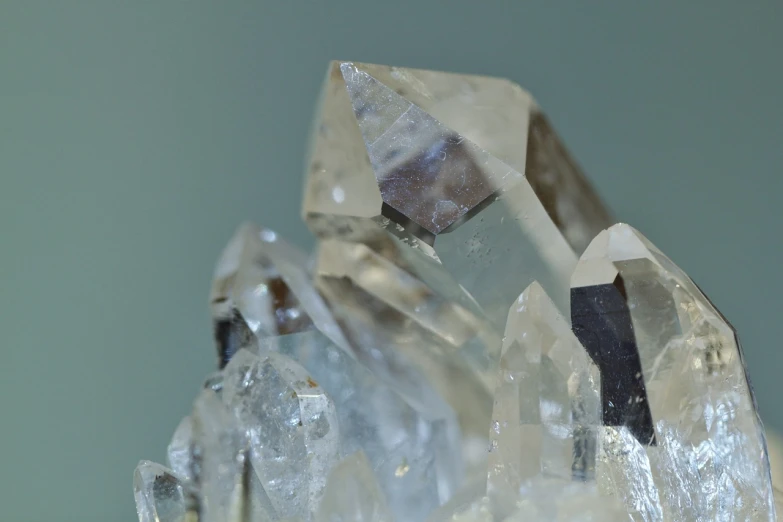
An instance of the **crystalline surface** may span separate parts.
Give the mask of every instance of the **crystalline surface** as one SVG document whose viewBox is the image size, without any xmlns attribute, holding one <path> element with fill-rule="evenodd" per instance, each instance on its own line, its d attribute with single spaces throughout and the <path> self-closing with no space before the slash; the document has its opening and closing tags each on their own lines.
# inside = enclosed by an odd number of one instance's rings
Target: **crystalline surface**
<svg viewBox="0 0 783 522">
<path fill-rule="evenodd" d="M 502 332 L 507 307 L 533 279 L 540 281 L 563 311 L 568 309 L 568 278 L 576 260 L 573 251 L 581 252 L 588 239 L 611 222 L 607 212 L 565 152 L 529 95 L 507 80 L 334 61 L 327 75 L 314 135 L 303 208 L 305 217 L 317 235 L 351 235 L 357 221 L 370 220 L 435 256 L 472 295 Z"/>
<path fill-rule="evenodd" d="M 140 522 L 184 522 L 187 510 L 185 497 L 181 480 L 170 470 L 158 464 L 148 461 L 141 461 L 134 472 L 134 490 L 137 512 Z"/>
<path fill-rule="evenodd" d="M 572 278 L 572 318 L 574 331 L 601 370 L 603 422 L 607 427 L 603 441 L 606 460 L 614 466 L 614 487 L 627 504 L 637 506 L 642 520 L 774 520 L 771 486 L 763 433 L 745 372 L 740 345 L 732 327 L 685 274 L 636 230 L 620 223 L 599 234 L 585 251 Z M 630 464 L 623 468 L 621 456 Z"/>
<path fill-rule="evenodd" d="M 193 425 L 191 417 L 188 416 L 183 419 L 178 426 L 167 449 L 167 461 L 174 473 L 188 481 L 192 481 L 194 477 L 193 444 Z"/>
<path fill-rule="evenodd" d="M 347 455 L 359 451 L 366 456 L 383 492 L 398 519 L 410 521 L 424 520 L 427 514 L 452 495 L 461 479 L 460 454 L 456 421 L 450 418 L 429 419 L 409 406 L 398 394 L 378 380 L 369 370 L 319 332 L 311 331 L 274 339 L 262 339 L 259 344 L 261 352 L 277 350 L 297 361 L 307 370 L 334 402 L 340 428 L 342 454 Z"/>
<path fill-rule="evenodd" d="M 434 513 L 428 522 L 619 522 L 630 522 L 628 512 L 615 500 L 601 495 L 594 483 L 575 482 L 556 479 L 546 479 L 540 476 L 522 484 L 518 493 L 514 494 L 515 505 L 509 514 L 502 514 L 497 505 L 490 497 L 476 495 L 471 502 L 462 501 L 448 504 Z"/>
<path fill-rule="evenodd" d="M 259 356 L 241 349 L 231 360 L 224 371 L 223 399 L 234 411 L 249 438 L 250 457 L 255 471 L 273 507 L 281 516 L 309 518 L 319 503 L 328 472 L 336 462 L 339 454 L 339 441 L 338 424 L 333 402 L 303 368 L 293 360 L 279 353 L 267 352 Z"/>
<path fill-rule="evenodd" d="M 377 483 L 369 462 L 363 452 L 359 451 L 344 458 L 334 469 L 329 476 L 323 499 L 320 505 L 315 521 L 320 522 L 392 522 L 393 518 L 389 511 L 381 490 Z"/>
<path fill-rule="evenodd" d="M 273 336 L 311 329 L 317 324 L 329 332 L 330 326 L 321 324 L 325 319 L 320 300 L 313 290 L 306 267 L 307 261 L 304 253 L 280 239 L 274 231 L 246 222 L 237 231 L 224 250 L 216 266 L 211 294 L 211 303 L 216 343 L 223 367 L 234 353 L 251 342 L 250 331 L 257 336 Z"/>
<path fill-rule="evenodd" d="M 438 419 L 448 416 L 453 408 L 467 433 L 479 434 L 485 439 L 491 405 L 490 376 L 495 366 L 500 342 L 476 305 L 437 263 L 376 229 L 364 242 L 325 240 L 320 246 L 316 270 L 315 285 L 324 296 L 336 320 L 342 325 L 352 353 L 378 376 L 392 386 L 416 409 Z"/>
<path fill-rule="evenodd" d="M 597 428 L 600 424 L 600 378 L 596 367 L 540 285 L 533 283 L 521 294 L 509 312 L 498 381 L 495 393 L 490 442 L 488 492 L 497 505 L 496 510 L 502 514 L 508 514 L 516 502 L 516 493 L 527 482 L 539 476 L 580 481 L 594 478 Z M 512 499 L 512 505 L 504 507 L 502 499 Z"/>
</svg>

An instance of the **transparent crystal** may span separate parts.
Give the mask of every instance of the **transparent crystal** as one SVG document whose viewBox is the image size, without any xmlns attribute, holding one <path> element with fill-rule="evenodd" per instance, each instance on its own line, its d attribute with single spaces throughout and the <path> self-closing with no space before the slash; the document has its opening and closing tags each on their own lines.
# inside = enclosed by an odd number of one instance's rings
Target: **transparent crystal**
<svg viewBox="0 0 783 522">
<path fill-rule="evenodd" d="M 141 461 L 136 468 L 134 475 L 134 490 L 137 512 L 140 522 L 184 522 L 187 511 L 185 496 L 181 480 L 170 470 L 159 464 L 148 461 Z"/>
<path fill-rule="evenodd" d="M 597 429 L 600 424 L 600 378 L 598 371 L 562 316 L 540 286 L 535 281 L 519 297 L 509 311 L 495 396 L 490 437 L 488 492 L 496 504 L 496 513 L 508 516 L 516 505 L 516 494 L 525 483 L 539 477 L 581 481 L 592 479 L 594 474 Z M 506 499 L 511 499 L 510 505 L 503 504 Z"/>
<path fill-rule="evenodd" d="M 222 369 L 236 352 L 243 348 L 253 349 L 257 337 L 278 336 L 317 328 L 339 345 L 346 345 L 341 333 L 312 284 L 306 253 L 281 239 L 275 231 L 250 223 L 244 223 L 237 230 L 225 248 L 215 268 L 210 298 L 215 338 Z"/>
<path fill-rule="evenodd" d="M 491 405 L 491 389 L 500 343 L 480 310 L 464 291 L 437 263 L 416 251 L 409 249 L 381 231 L 375 230 L 361 242 L 329 240 L 321 242 L 317 258 L 315 284 L 343 329 L 351 353 L 404 397 L 416 409 L 432 417 L 443 418 L 455 411 L 466 434 L 475 434 L 485 439 Z"/>
<path fill-rule="evenodd" d="M 613 468 L 613 486 L 617 494 L 645 520 L 774 520 L 770 474 L 763 432 L 745 372 L 741 349 L 733 328 L 687 276 L 641 234 L 628 225 L 618 224 L 598 235 L 583 254 L 572 279 L 572 319 L 574 332 L 601 370 L 604 460 Z"/>
<path fill-rule="evenodd" d="M 393 518 L 387 507 L 383 494 L 376 480 L 369 462 L 363 452 L 359 451 L 342 459 L 335 467 L 329 476 L 323 499 L 320 505 L 315 521 L 320 522 L 392 522 Z"/>
<path fill-rule="evenodd" d="M 275 349 L 299 362 L 333 401 L 340 426 L 341 448 L 343 456 L 361 451 L 372 469 L 382 491 L 397 519 L 410 521 L 423 520 L 439 503 L 448 500 L 461 482 L 462 472 L 458 427 L 454 418 L 431 419 L 418 412 L 409 405 L 392 389 L 379 380 L 365 367 L 319 332 L 311 331 L 274 338 L 260 339 L 259 344 L 261 353 Z"/>
<path fill-rule="evenodd" d="M 175 432 L 167 449 L 167 462 L 173 472 L 187 481 L 194 480 L 195 466 L 193 455 L 194 448 L 193 437 L 193 425 L 191 417 L 188 416 L 182 419 Z"/>
<path fill-rule="evenodd" d="M 297 516 L 307 520 L 318 506 L 328 473 L 339 457 L 339 441 L 338 424 L 333 402 L 303 368 L 293 360 L 279 353 L 265 352 L 259 357 L 246 350 L 239 350 L 224 369 L 223 399 L 233 410 L 249 440 L 249 453 L 255 472 L 275 511 L 285 517 Z"/>
<path fill-rule="evenodd" d="M 625 522 L 630 522 L 628 512 L 614 499 L 605 497 L 599 492 L 594 483 L 577 482 L 539 477 L 522 484 L 518 492 L 504 501 L 507 505 L 514 501 L 514 507 L 509 514 L 502 514 L 493 499 L 479 494 L 470 499 L 466 498 L 447 504 L 432 514 L 427 522 Z"/>
<path fill-rule="evenodd" d="M 318 236 L 351 236 L 360 221 L 372 221 L 440 260 L 453 276 L 474 297 L 501 332 L 508 306 L 534 278 L 540 282 L 564 312 L 568 309 L 568 277 L 587 239 L 611 222 L 608 214 L 571 159 L 567 156 L 529 94 L 508 80 L 335 61 L 327 74 L 314 134 L 303 207 L 305 218 Z"/>
</svg>

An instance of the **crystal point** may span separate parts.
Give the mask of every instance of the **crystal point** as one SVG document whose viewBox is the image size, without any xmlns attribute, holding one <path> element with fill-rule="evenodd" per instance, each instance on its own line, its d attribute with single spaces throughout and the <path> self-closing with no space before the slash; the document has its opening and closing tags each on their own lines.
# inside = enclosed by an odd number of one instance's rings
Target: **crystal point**
<svg viewBox="0 0 783 522">
<path fill-rule="evenodd" d="M 602 407 L 605 462 L 618 465 L 617 457 L 633 455 L 633 468 L 624 468 L 629 475 L 613 481 L 627 505 L 639 506 L 646 519 L 719 520 L 730 503 L 736 520 L 775 520 L 768 460 L 762 426 L 757 415 L 753 396 L 745 371 L 741 348 L 732 327 L 683 271 L 631 226 L 617 224 L 598 235 L 585 250 L 572 277 L 572 319 L 574 331 L 600 369 L 602 382 Z M 631 476 L 635 478 L 636 489 L 627 490 Z M 629 433 L 637 442 L 628 440 Z"/>
<path fill-rule="evenodd" d="M 184 522 L 187 510 L 183 487 L 180 479 L 170 470 L 158 464 L 148 461 L 141 461 L 134 472 L 134 489 L 137 513 L 140 522 Z"/>
<path fill-rule="evenodd" d="M 508 80 L 347 62 L 333 62 L 325 82 L 320 112 L 314 132 L 303 209 L 305 218 L 318 236 L 351 236 L 360 221 L 373 222 L 438 258 L 457 281 L 475 298 L 502 332 L 507 307 L 532 280 L 539 280 L 563 311 L 568 311 L 568 277 L 588 239 L 611 222 L 608 213 L 566 152 L 528 94 Z"/>
<path fill-rule="evenodd" d="M 234 411 L 249 439 L 250 458 L 257 475 L 276 512 L 283 516 L 297 516 L 308 519 L 319 503 L 328 472 L 337 460 L 339 449 L 338 423 L 333 403 L 314 379 L 296 362 L 278 353 L 268 352 L 258 356 L 241 349 L 226 366 L 223 393 L 224 400 Z"/>
<path fill-rule="evenodd" d="M 540 286 L 534 282 L 519 297 L 509 312 L 495 396 L 490 437 L 488 492 L 496 503 L 498 512 L 508 512 L 515 504 L 515 495 L 526 482 L 541 477 L 581 481 L 593 478 L 597 430 L 600 423 L 600 378 L 598 370 L 572 332 L 567 322 Z M 501 499 L 512 499 L 512 505 L 503 507 Z"/>
<path fill-rule="evenodd" d="M 255 337 L 274 336 L 319 328 L 338 343 L 342 342 L 338 328 L 333 322 L 311 282 L 306 254 L 283 240 L 274 231 L 262 228 L 252 223 L 246 223 L 240 226 L 225 248 L 216 266 L 210 298 L 215 338 L 222 368 L 239 349 L 253 345 Z"/>
</svg>

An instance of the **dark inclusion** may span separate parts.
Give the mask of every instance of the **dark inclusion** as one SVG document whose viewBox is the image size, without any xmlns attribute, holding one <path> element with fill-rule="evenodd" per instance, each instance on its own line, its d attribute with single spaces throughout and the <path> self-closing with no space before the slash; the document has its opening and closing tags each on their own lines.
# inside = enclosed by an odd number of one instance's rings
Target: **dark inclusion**
<svg viewBox="0 0 783 522">
<path fill-rule="evenodd" d="M 618 275 L 613 283 L 571 289 L 571 310 L 573 331 L 601 372 L 601 387 L 603 424 L 609 426 L 626 426 L 638 441 L 645 445 L 656 445 L 653 421 L 645 386 L 640 357 L 627 300 L 627 294 L 622 277 Z"/>
</svg>

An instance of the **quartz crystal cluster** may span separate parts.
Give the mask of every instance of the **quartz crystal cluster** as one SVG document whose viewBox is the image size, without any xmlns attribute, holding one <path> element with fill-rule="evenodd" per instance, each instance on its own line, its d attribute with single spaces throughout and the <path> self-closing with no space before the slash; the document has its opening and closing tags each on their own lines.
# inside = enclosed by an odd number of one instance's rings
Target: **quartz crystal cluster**
<svg viewBox="0 0 783 522">
<path fill-rule="evenodd" d="M 250 224 L 241 225 L 218 261 L 210 297 L 220 370 L 207 379 L 190 415 L 180 423 L 168 448 L 168 467 L 145 461 L 137 467 L 134 484 L 140 522 L 382 522 L 775 521 L 774 502 L 765 442 L 735 331 L 687 275 L 638 232 L 626 224 L 615 224 L 528 93 L 506 80 L 336 61 L 329 68 L 315 125 L 304 190 L 303 217 L 319 241 L 312 256 L 287 243 L 273 231 Z"/>
</svg>

